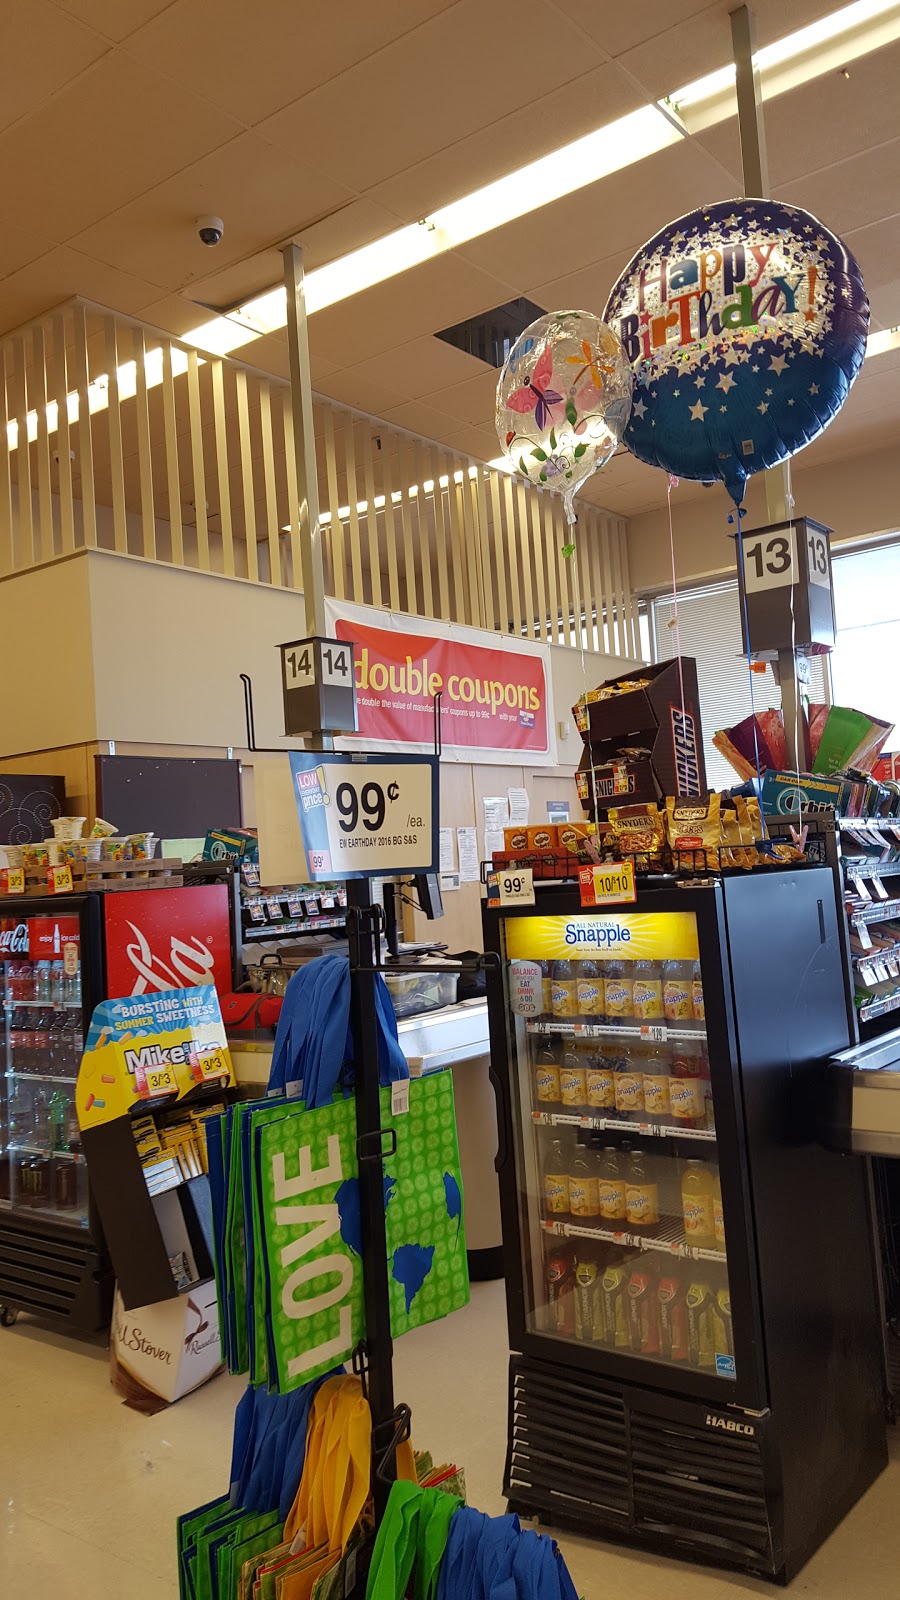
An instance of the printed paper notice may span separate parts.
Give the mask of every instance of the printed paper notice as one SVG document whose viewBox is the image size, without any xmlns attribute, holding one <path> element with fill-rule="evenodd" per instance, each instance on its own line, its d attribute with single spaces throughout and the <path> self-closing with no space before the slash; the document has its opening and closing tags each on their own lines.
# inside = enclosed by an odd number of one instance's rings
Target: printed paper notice
<svg viewBox="0 0 900 1600">
<path fill-rule="evenodd" d="M 504 847 L 504 835 L 502 830 L 496 829 L 484 829 L 484 857 L 487 861 L 492 858 L 494 852 L 501 852 Z"/>
<path fill-rule="evenodd" d="M 502 830 L 510 825 L 509 803 L 506 795 L 483 798 L 485 834 L 499 831 L 502 835 Z M 502 844 L 496 848 L 502 848 Z"/>
<path fill-rule="evenodd" d="M 477 829 L 473 827 L 461 827 L 456 830 L 457 834 L 459 865 L 459 882 L 477 882 L 479 878 L 479 863 L 477 843 Z"/>
<path fill-rule="evenodd" d="M 454 843 L 454 835 L 452 827 L 444 827 L 439 829 L 439 870 L 441 874 L 450 874 L 455 873 L 456 869 Z"/>
<path fill-rule="evenodd" d="M 527 790 L 523 787 L 509 787 L 508 792 L 509 827 L 524 826 L 528 823 L 529 809 L 529 798 Z"/>
</svg>

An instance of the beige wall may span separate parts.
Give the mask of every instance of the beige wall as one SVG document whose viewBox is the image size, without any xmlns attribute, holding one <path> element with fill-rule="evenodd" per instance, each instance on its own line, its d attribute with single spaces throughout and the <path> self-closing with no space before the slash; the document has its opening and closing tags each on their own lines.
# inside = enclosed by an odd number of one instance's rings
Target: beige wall
<svg viewBox="0 0 900 1600">
<path fill-rule="evenodd" d="M 37 570 L 0 579 L 0 633 L 3 649 L 4 679 L 0 696 L 0 756 L 10 756 L 78 744 L 94 736 L 95 710 L 87 561 L 78 556 Z"/>
<path fill-rule="evenodd" d="M 796 514 L 813 517 L 833 529 L 832 545 L 900 529 L 900 451 L 880 451 L 873 454 L 804 469 L 802 453 L 791 462 Z M 733 506 L 724 488 L 718 485 L 697 493 L 692 485 L 684 497 L 676 489 L 671 496 L 677 581 L 682 584 L 709 576 L 735 573 L 734 547 L 727 535 L 733 531 L 726 519 Z M 630 519 L 628 527 L 629 569 L 636 592 L 671 589 L 671 559 L 667 511 L 665 507 Z M 765 525 L 767 519 L 762 475 L 749 480 L 744 530 Z"/>
</svg>

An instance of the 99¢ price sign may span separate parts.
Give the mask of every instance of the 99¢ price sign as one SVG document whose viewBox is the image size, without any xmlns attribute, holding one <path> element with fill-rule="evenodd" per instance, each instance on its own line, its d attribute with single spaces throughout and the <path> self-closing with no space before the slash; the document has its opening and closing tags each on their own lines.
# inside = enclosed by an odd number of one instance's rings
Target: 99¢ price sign
<svg viewBox="0 0 900 1600">
<path fill-rule="evenodd" d="M 386 875 L 398 872 L 431 872 L 436 870 L 438 817 L 438 766 L 437 757 L 346 753 L 292 752 L 290 758 L 294 793 L 310 880 Z"/>
</svg>

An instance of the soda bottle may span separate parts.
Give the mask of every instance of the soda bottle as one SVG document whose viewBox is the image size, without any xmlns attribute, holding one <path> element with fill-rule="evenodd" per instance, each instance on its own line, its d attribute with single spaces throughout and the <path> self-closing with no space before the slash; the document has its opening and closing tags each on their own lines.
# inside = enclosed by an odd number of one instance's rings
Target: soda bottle
<svg viewBox="0 0 900 1600">
<path fill-rule="evenodd" d="M 22 1008 L 12 1010 L 9 1014 L 7 1026 L 11 1069 L 13 1073 L 19 1075 L 25 1072 L 23 1035 L 25 1031 L 24 1023 L 28 1013 Z"/>
<path fill-rule="evenodd" d="M 659 1221 L 658 1186 L 650 1174 L 643 1151 L 636 1149 L 630 1155 L 627 1172 L 625 1198 L 626 1208 L 627 1226 L 641 1232 L 653 1229 Z"/>
<path fill-rule="evenodd" d="M 602 1149 L 598 1164 L 598 1197 L 599 1215 L 604 1221 L 624 1223 L 626 1215 L 626 1203 L 625 1196 L 626 1186 L 625 1177 L 620 1164 L 619 1154 L 615 1147 L 610 1145 Z"/>
<path fill-rule="evenodd" d="M 707 1105 L 700 1050 L 689 1044 L 681 1044 L 673 1052 L 670 1064 L 669 1098 L 672 1123 L 685 1127 L 701 1129 L 707 1126 Z"/>
<path fill-rule="evenodd" d="M 692 963 L 673 960 L 668 960 L 663 963 L 663 999 L 664 1011 L 667 1024 L 674 1027 L 685 1026 L 693 1019 L 692 1000 Z"/>
<path fill-rule="evenodd" d="M 64 997 L 63 993 L 64 983 L 64 969 L 62 960 L 54 960 L 50 966 L 50 1000 L 55 1003 L 61 1003 Z"/>
<path fill-rule="evenodd" d="M 551 1142 L 548 1150 L 544 1175 L 544 1188 L 545 1210 L 549 1220 L 561 1220 L 570 1214 L 568 1163 L 562 1138 L 556 1137 Z"/>
<path fill-rule="evenodd" d="M 35 999 L 39 1001 L 49 1001 L 51 984 L 50 961 L 42 960 L 37 963 L 35 982 Z"/>
<path fill-rule="evenodd" d="M 661 969 L 658 963 L 648 960 L 639 960 L 633 966 L 633 1016 L 643 1022 L 661 1021 L 664 1015 L 662 979 Z"/>
<path fill-rule="evenodd" d="M 601 1298 L 604 1330 L 603 1334 L 604 1342 L 608 1347 L 626 1348 L 629 1343 L 629 1330 L 627 1310 L 627 1293 L 628 1273 L 624 1266 L 617 1264 L 607 1266 L 601 1282 Z"/>
<path fill-rule="evenodd" d="M 54 1014 L 49 1008 L 35 1012 L 33 1039 L 33 1071 L 40 1076 L 50 1076 L 52 1071 L 50 1056 L 50 1032 Z"/>
<path fill-rule="evenodd" d="M 551 1331 L 571 1337 L 575 1335 L 575 1307 L 573 1301 L 574 1277 L 574 1262 L 571 1246 L 561 1245 L 553 1249 L 545 1262 L 545 1299 L 549 1314 Z"/>
<path fill-rule="evenodd" d="M 68 1015 L 65 1032 L 66 1036 L 65 1051 L 67 1064 L 66 1069 L 67 1075 L 77 1076 L 80 1067 L 83 1045 L 83 1040 L 80 1014 L 76 1011 Z"/>
<path fill-rule="evenodd" d="M 574 1114 L 584 1115 L 587 1110 L 587 1070 L 585 1061 L 575 1043 L 570 1043 L 566 1046 L 559 1074 L 560 1101 L 565 1111 Z"/>
<path fill-rule="evenodd" d="M 578 1014 L 600 1020 L 605 1016 L 604 1001 L 604 987 L 599 963 L 592 959 L 586 959 L 579 964 L 576 985 Z"/>
<path fill-rule="evenodd" d="M 700 963 L 695 961 L 692 970 L 691 990 L 692 998 L 692 1013 L 694 1021 L 705 1023 L 705 1004 Z"/>
<path fill-rule="evenodd" d="M 715 1244 L 714 1211 L 714 1183 L 712 1173 L 698 1160 L 691 1159 L 686 1162 L 681 1184 L 684 1229 L 686 1242 L 701 1248 L 713 1248 Z"/>
<path fill-rule="evenodd" d="M 53 1014 L 49 1037 L 49 1072 L 54 1076 L 67 1076 L 69 1072 L 67 1061 L 67 1019 L 64 1012 L 58 1012 Z"/>
<path fill-rule="evenodd" d="M 598 1173 L 597 1162 L 592 1152 L 579 1143 L 576 1148 L 569 1172 L 569 1206 L 572 1217 L 580 1219 L 596 1219 L 600 1214 Z"/>
<path fill-rule="evenodd" d="M 615 1109 L 615 1082 L 612 1064 L 606 1058 L 600 1049 L 590 1052 L 587 1058 L 586 1083 L 588 1109 L 590 1113 L 609 1112 Z"/>
<path fill-rule="evenodd" d="M 675 1277 L 661 1277 L 657 1291 L 659 1338 L 659 1353 L 664 1359 L 676 1362 L 688 1360 L 688 1337 L 687 1330 L 686 1295 L 683 1284 Z"/>
<path fill-rule="evenodd" d="M 628 1285 L 628 1313 L 630 1345 L 634 1354 L 655 1355 L 659 1353 L 659 1335 L 658 1314 L 653 1276 L 647 1266 L 643 1265 L 632 1270 Z"/>
<path fill-rule="evenodd" d="M 535 1103 L 537 1109 L 542 1110 L 551 1107 L 558 1107 L 560 1099 L 559 1067 L 554 1050 L 549 1040 L 545 1038 L 540 1041 L 536 1056 L 534 1069 Z"/>
<path fill-rule="evenodd" d="M 574 1307 L 575 1315 L 575 1337 L 583 1342 L 602 1343 L 604 1339 L 604 1328 L 601 1275 L 595 1255 L 579 1250 L 575 1266 Z"/>
<path fill-rule="evenodd" d="M 725 1234 L 722 1195 L 720 1178 L 717 1170 L 714 1176 L 713 1183 L 713 1209 L 714 1239 L 716 1248 L 725 1250 Z"/>
<path fill-rule="evenodd" d="M 628 1048 L 620 1049 L 613 1061 L 615 1088 L 615 1102 L 617 1115 L 632 1122 L 642 1120 L 644 1110 L 643 1077 L 639 1063 Z"/>
<path fill-rule="evenodd" d="M 631 974 L 630 965 L 618 960 L 604 962 L 604 1007 L 606 1018 L 611 1023 L 626 1021 L 634 1016 L 633 998 L 633 980 Z"/>
<path fill-rule="evenodd" d="M 551 998 L 553 1017 L 564 1018 L 574 1018 L 578 1016 L 577 985 L 572 963 L 567 960 L 560 960 L 553 963 Z"/>
<path fill-rule="evenodd" d="M 51 1151 L 59 1151 L 66 1149 L 66 1128 L 68 1104 L 68 1098 L 61 1089 L 56 1088 L 50 1096 L 47 1111 L 49 1146 Z"/>
<path fill-rule="evenodd" d="M 645 1115 L 647 1119 L 662 1123 L 668 1122 L 670 1115 L 669 1082 L 669 1068 L 668 1059 L 660 1047 L 654 1045 L 643 1053 L 643 1094 Z"/>
<path fill-rule="evenodd" d="M 691 1365 L 697 1367 L 713 1366 L 714 1358 L 712 1318 L 713 1297 L 710 1285 L 704 1280 L 696 1280 L 689 1285 L 685 1303 L 686 1307 L 688 1338 L 688 1357 Z"/>
</svg>

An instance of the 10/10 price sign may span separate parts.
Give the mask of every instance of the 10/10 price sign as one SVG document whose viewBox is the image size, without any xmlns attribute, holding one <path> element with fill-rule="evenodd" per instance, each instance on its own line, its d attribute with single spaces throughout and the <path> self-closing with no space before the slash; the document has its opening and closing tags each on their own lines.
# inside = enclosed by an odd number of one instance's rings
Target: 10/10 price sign
<svg viewBox="0 0 900 1600">
<path fill-rule="evenodd" d="M 311 881 L 367 876 L 384 876 L 399 872 L 436 872 L 438 829 L 438 766 L 437 757 L 347 753 L 291 752 L 290 758 L 294 795 Z"/>
</svg>

